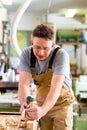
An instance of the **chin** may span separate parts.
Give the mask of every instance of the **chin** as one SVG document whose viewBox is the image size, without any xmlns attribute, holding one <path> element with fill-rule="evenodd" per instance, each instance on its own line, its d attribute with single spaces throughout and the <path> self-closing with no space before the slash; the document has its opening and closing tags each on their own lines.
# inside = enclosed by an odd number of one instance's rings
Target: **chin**
<svg viewBox="0 0 87 130">
<path fill-rule="evenodd" d="M 47 58 L 43 58 L 37 57 L 38 60 L 42 61 L 46 59 Z"/>
</svg>

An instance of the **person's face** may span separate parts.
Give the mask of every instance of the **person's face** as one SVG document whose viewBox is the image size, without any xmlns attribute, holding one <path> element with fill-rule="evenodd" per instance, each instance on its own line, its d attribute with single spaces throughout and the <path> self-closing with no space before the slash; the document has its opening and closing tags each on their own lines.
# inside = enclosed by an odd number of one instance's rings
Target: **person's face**
<svg viewBox="0 0 87 130">
<path fill-rule="evenodd" d="M 34 55 L 35 55 L 38 60 L 43 60 L 47 59 L 50 54 L 50 53 L 53 48 L 55 44 L 52 42 L 54 41 L 52 41 L 48 39 L 49 40 L 42 38 L 34 37 L 33 40 L 32 44 L 33 48 Z"/>
</svg>

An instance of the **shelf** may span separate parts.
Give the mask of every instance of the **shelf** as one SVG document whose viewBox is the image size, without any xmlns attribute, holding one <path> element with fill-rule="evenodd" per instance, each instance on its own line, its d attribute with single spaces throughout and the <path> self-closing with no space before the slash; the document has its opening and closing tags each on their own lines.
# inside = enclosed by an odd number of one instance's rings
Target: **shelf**
<svg viewBox="0 0 87 130">
<path fill-rule="evenodd" d="M 61 46 L 64 45 L 70 45 L 81 46 L 82 44 L 82 42 L 57 42 L 57 44 Z"/>
<path fill-rule="evenodd" d="M 18 89 L 18 82 L 11 82 L 7 81 L 3 82 L 5 81 L 0 81 L 0 90 L 4 89 L 8 89 L 13 90 L 14 89 Z"/>
</svg>

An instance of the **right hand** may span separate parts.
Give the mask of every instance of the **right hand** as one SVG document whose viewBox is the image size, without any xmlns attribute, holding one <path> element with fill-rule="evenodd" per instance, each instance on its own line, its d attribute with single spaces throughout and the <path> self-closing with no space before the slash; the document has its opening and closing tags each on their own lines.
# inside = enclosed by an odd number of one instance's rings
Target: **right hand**
<svg viewBox="0 0 87 130">
<path fill-rule="evenodd" d="M 23 111 L 26 107 L 27 109 L 28 104 L 25 102 L 21 105 L 20 110 L 21 115 Z"/>
</svg>

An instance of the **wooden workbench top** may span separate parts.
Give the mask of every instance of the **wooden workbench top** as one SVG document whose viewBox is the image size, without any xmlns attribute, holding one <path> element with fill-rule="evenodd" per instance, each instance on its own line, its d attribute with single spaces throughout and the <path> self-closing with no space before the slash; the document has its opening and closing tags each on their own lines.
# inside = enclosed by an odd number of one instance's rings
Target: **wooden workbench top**
<svg viewBox="0 0 87 130">
<path fill-rule="evenodd" d="M 19 112 L 0 112 L 0 121 L 3 117 L 3 119 L 14 117 L 12 118 L 19 118 L 19 120 L 21 116 Z"/>
</svg>

